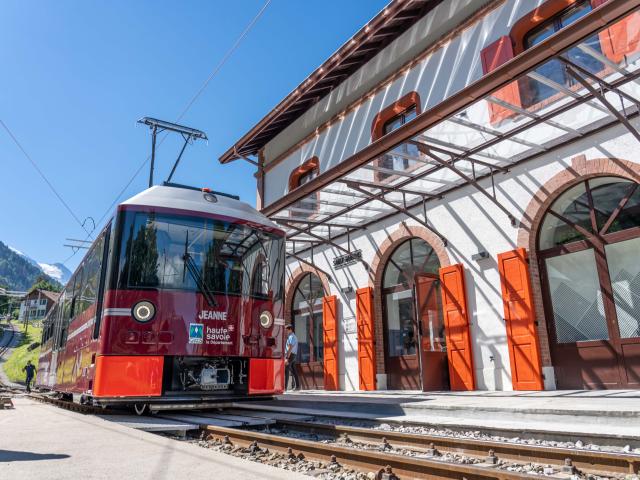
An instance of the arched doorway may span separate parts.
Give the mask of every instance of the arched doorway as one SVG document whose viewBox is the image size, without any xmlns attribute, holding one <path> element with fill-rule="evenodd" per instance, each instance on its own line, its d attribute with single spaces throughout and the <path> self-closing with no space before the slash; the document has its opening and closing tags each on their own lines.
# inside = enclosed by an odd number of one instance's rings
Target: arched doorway
<svg viewBox="0 0 640 480">
<path fill-rule="evenodd" d="M 410 238 L 398 246 L 393 252 L 385 266 L 382 283 L 384 336 L 385 340 L 385 360 L 388 389 L 435 390 L 449 390 L 449 384 L 444 322 L 442 313 L 439 276 L 440 262 L 433 248 L 421 238 Z"/>
<path fill-rule="evenodd" d="M 298 370 L 302 389 L 323 389 L 324 373 L 323 322 L 322 299 L 324 295 L 323 285 L 319 277 L 312 273 L 306 273 L 300 280 L 295 288 L 292 300 L 292 324 L 299 343 L 298 348 Z"/>
<path fill-rule="evenodd" d="M 542 221 L 538 234 L 537 243 L 551 353 L 558 388 L 640 388 L 640 190 L 637 183 L 623 178 L 607 176 L 584 180 L 563 193 L 553 202 Z"/>
</svg>

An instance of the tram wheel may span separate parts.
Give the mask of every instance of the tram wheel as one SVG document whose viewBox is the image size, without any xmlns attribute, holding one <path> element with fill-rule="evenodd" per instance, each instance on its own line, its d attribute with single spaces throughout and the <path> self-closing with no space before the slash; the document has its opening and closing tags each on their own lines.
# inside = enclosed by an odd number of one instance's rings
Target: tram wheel
<svg viewBox="0 0 640 480">
<path fill-rule="evenodd" d="M 134 404 L 134 410 L 136 414 L 140 416 L 144 414 L 147 410 L 147 404 Z"/>
</svg>

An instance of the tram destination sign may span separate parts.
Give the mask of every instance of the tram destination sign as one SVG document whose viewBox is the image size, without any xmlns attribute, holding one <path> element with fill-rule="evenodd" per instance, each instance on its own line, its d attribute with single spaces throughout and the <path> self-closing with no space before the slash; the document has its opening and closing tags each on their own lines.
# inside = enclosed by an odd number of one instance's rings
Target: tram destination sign
<svg viewBox="0 0 640 480">
<path fill-rule="evenodd" d="M 351 252 L 334 258 L 333 261 L 333 268 L 338 269 L 346 267 L 354 264 L 362 260 L 362 250 L 355 250 Z"/>
</svg>

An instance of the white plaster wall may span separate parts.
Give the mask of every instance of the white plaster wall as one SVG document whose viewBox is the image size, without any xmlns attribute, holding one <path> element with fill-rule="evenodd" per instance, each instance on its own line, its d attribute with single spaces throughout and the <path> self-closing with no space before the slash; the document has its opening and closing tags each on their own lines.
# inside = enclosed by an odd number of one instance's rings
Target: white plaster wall
<svg viewBox="0 0 640 480">
<path fill-rule="evenodd" d="M 441 200 L 427 203 L 427 215 L 431 224 L 447 238 L 449 243 L 446 249 L 452 263 L 462 263 L 465 270 L 476 380 L 479 390 L 512 390 L 511 377 L 498 270 L 496 259 L 498 254 L 516 247 L 518 227 L 513 227 L 505 214 L 473 187 L 467 186 L 448 194 Z M 517 219 L 521 218 L 527 206 L 540 187 L 556 174 L 571 166 L 571 158 L 584 153 L 588 159 L 607 157 L 619 158 L 640 163 L 639 143 L 623 126 L 617 125 L 515 167 L 508 174 L 495 174 L 497 197 Z M 333 247 L 314 248 L 313 264 L 331 275 L 331 294 L 337 295 L 341 306 L 340 365 L 341 389 L 350 390 L 358 389 L 357 338 L 348 325 L 355 317 L 355 297 L 353 293 L 344 293 L 340 290 L 350 286 L 354 290 L 369 285 L 369 277 L 362 263 L 338 270 L 332 270 L 332 259 L 342 253 Z M 395 215 L 358 234 L 351 234 L 351 248 L 363 250 L 363 260 L 371 264 L 379 247 L 398 227 L 400 220 L 409 225 L 419 225 L 414 221 Z M 545 368 L 545 386 L 549 389 L 555 388 L 553 369 Z M 487 251 L 490 258 L 475 262 L 470 258 L 481 249 Z M 294 261 L 288 265 L 288 272 L 294 271 L 298 263 Z M 480 182 L 485 189 L 490 189 L 490 180 Z M 422 219 L 421 207 L 412 212 Z M 346 249 L 346 237 L 339 244 Z M 640 119 L 632 122 L 640 129 Z"/>
<path fill-rule="evenodd" d="M 268 144 L 265 149 L 264 154 L 267 163 L 312 132 L 320 125 L 374 88 L 382 79 L 395 73 L 407 62 L 419 55 L 462 21 L 472 15 L 478 9 L 492 0 L 450 0 L 443 2 L 396 39 L 384 50 L 328 94 Z"/>
<path fill-rule="evenodd" d="M 513 23 L 540 4 L 544 0 L 508 0 L 445 44 L 372 96 L 367 98 L 357 107 L 345 113 L 343 117 L 280 160 L 274 167 L 267 171 L 264 196 L 266 206 L 287 193 L 289 174 L 294 168 L 313 156 L 319 156 L 321 173 L 370 144 L 372 122 L 378 112 L 410 91 L 417 91 L 421 98 L 423 112 L 477 80 L 483 75 L 480 57 L 481 50 L 501 36 L 509 33 Z M 297 120 L 264 147 L 264 158 L 267 166 L 277 157 L 305 137 L 328 119 L 343 111 L 345 106 L 364 96 L 371 86 L 381 81 L 389 75 L 389 68 L 396 68 L 414 56 L 416 52 L 410 45 L 431 45 L 447 31 L 488 2 L 462 0 L 458 2 L 445 2 L 393 42 L 340 86 Z M 339 101 L 343 96 L 349 100 L 344 103 Z M 365 81 L 367 88 L 362 88 Z"/>
</svg>

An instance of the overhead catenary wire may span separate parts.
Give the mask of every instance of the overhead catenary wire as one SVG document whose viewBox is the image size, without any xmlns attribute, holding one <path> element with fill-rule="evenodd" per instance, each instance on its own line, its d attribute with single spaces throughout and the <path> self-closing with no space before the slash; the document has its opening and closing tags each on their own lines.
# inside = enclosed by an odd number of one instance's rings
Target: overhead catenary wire
<svg viewBox="0 0 640 480">
<path fill-rule="evenodd" d="M 265 12 L 272 0 L 266 0 L 262 7 L 247 25 L 232 45 L 226 52 L 222 58 L 216 65 L 210 74 L 197 91 L 191 98 L 178 116 L 174 123 L 178 123 L 183 118 L 206 89 L 209 84 L 239 47 L 242 42 Z M 119 192 L 113 201 L 107 208 L 96 224 L 101 225 L 122 196 L 144 168 L 152 157 L 149 154 L 140 165 L 125 185 Z M 169 133 L 165 133 L 159 140 L 156 148 L 159 148 L 167 137 Z M 63 262 L 63 265 L 74 257 L 78 251 L 76 250 Z"/>
<path fill-rule="evenodd" d="M 39 167 L 38 165 L 27 152 L 17 138 L 2 119 L 0 119 L 0 123 L 4 129 L 19 149 L 31 164 L 50 189 L 82 229 L 88 234 L 87 238 L 91 237 L 92 232 L 87 229 L 85 225 L 71 208 L 44 173 Z"/>
</svg>

